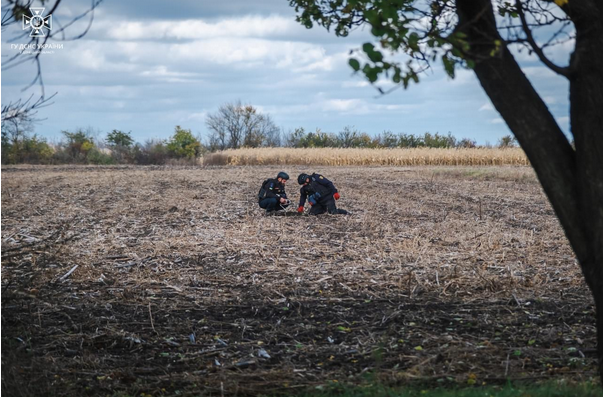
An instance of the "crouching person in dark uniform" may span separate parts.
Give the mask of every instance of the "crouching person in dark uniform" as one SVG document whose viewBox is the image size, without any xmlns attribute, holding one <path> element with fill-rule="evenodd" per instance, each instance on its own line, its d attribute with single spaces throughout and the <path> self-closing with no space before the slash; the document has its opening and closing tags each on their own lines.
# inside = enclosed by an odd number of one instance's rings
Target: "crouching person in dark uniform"
<svg viewBox="0 0 603 397">
<path fill-rule="evenodd" d="M 330 214 L 349 214 L 346 210 L 336 208 L 335 200 L 339 199 L 340 195 L 332 182 L 323 176 L 315 173 L 311 175 L 301 173 L 298 177 L 298 182 L 301 186 L 300 195 L 301 195 L 298 209 L 298 213 L 303 213 L 305 202 L 308 201 L 311 206 L 309 214 L 315 215 L 322 214 L 326 212 Z"/>
<path fill-rule="evenodd" d="M 283 210 L 289 206 L 290 202 L 287 198 L 285 190 L 285 185 L 290 176 L 284 172 L 279 172 L 276 178 L 267 179 L 262 184 L 262 186 L 258 194 L 259 206 L 264 209 L 266 209 L 266 214 L 270 214 L 274 212 Z"/>
</svg>

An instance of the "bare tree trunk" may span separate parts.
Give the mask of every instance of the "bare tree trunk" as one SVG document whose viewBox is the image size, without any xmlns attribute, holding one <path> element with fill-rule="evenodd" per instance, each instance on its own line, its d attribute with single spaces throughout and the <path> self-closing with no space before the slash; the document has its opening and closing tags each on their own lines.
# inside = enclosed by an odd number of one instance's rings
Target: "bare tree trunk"
<svg viewBox="0 0 603 397">
<path fill-rule="evenodd" d="M 574 150 L 546 106 L 504 44 L 497 49 L 495 41 L 504 42 L 498 32 L 490 0 L 457 0 L 457 12 L 459 16 L 458 30 L 467 34 L 472 58 L 476 64 L 474 70 L 482 86 L 526 153 L 579 261 L 586 281 L 593 295 L 597 311 L 597 339 L 600 377 L 603 383 L 603 289 L 603 113 L 603 51 L 603 7 L 592 0 L 577 2 L 579 8 L 567 10 L 575 24 L 577 32 L 576 48 L 568 71 L 570 80 L 571 124 L 576 146 Z"/>
<path fill-rule="evenodd" d="M 572 131 L 574 136 L 577 156 L 577 179 L 579 203 L 582 215 L 580 220 L 585 232 L 585 239 L 590 249 L 585 258 L 579 258 L 586 280 L 594 296 L 597 313 L 597 340 L 600 377 L 603 383 L 603 174 L 603 101 L 603 18 L 603 4 L 592 1 L 584 1 L 572 4 L 572 8 L 568 9 L 576 28 L 577 33 L 575 50 L 572 55 L 570 66 L 573 71 L 570 77 L 570 115 Z"/>
</svg>

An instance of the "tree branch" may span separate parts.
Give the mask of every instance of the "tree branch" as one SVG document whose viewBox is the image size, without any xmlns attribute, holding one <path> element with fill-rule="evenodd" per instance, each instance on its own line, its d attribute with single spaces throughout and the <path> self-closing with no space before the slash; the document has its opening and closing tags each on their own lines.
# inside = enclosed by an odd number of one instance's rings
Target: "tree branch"
<svg viewBox="0 0 603 397">
<path fill-rule="evenodd" d="M 58 93 L 54 93 L 49 97 L 40 96 L 35 102 L 31 103 L 33 97 L 33 93 L 27 100 L 23 101 L 20 99 L 15 102 L 11 102 L 8 104 L 2 106 L 1 115 L 1 120 L 4 122 L 14 119 L 21 118 L 26 116 L 32 120 L 38 109 L 48 106 L 52 104 L 50 100 Z"/>
<path fill-rule="evenodd" d="M 541 61 L 550 69 L 556 73 L 565 77 L 569 78 L 571 74 L 571 69 L 568 67 L 561 67 L 555 64 L 547 58 L 543 51 L 536 42 L 528 25 L 525 14 L 522 7 L 521 0 L 516 0 L 516 5 L 517 9 L 527 41 L 529 42 L 533 50 Z"/>
</svg>

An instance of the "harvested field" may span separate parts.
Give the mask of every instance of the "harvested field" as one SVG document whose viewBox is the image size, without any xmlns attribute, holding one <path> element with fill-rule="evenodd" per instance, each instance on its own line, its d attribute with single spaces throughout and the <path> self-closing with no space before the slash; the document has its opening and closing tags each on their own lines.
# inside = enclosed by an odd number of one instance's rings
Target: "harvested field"
<svg viewBox="0 0 603 397">
<path fill-rule="evenodd" d="M 427 166 L 431 165 L 448 166 L 463 166 L 529 165 L 529 161 L 521 148 L 471 148 L 467 149 L 457 148 L 423 148 L 395 148 L 389 149 L 381 148 L 377 149 L 365 148 L 254 148 L 232 149 L 219 152 L 206 154 L 201 161 L 205 165 L 232 165 L 236 166 L 255 165 L 294 165 L 355 166 Z"/>
<path fill-rule="evenodd" d="M 51 395 L 217 395 L 286 393 L 335 382 L 362 383 L 367 376 L 392 384 L 423 382 L 444 385 L 491 384 L 511 379 L 540 380 L 563 378 L 577 380 L 596 378 L 594 308 L 574 257 L 557 221 L 530 168 L 324 167 L 319 170 L 337 184 L 342 196 L 337 205 L 354 213 L 350 216 L 264 216 L 253 199 L 262 180 L 280 171 L 274 167 L 170 168 L 18 167 L 2 169 L 2 392 L 8 396 Z M 298 185 L 289 181 L 289 195 L 297 199 Z M 306 169 L 288 167 L 291 176 Z"/>
</svg>

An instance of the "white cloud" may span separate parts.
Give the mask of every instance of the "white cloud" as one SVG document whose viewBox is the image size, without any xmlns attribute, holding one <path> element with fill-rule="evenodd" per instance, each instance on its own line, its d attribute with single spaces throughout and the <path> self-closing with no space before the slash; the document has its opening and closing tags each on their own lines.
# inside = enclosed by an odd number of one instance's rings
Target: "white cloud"
<svg viewBox="0 0 603 397">
<path fill-rule="evenodd" d="M 158 48 L 157 44 L 148 46 L 137 44 L 135 51 L 142 52 L 139 56 L 151 59 L 155 59 L 159 53 L 163 53 L 167 63 L 194 62 L 201 66 L 205 64 L 231 65 L 236 64 L 243 67 L 265 65 L 269 68 L 290 68 L 294 66 L 303 67 L 317 62 L 325 58 L 325 49 L 318 45 L 300 42 L 274 41 L 249 38 L 214 38 L 216 39 L 198 40 L 193 42 L 172 44 L 163 44 Z"/>
<path fill-rule="evenodd" d="M 327 55 L 323 48 L 323 50 L 325 53 L 322 58 L 301 67 L 294 68 L 293 71 L 296 72 L 325 71 L 330 71 L 338 67 L 347 66 L 346 63 L 348 57 L 347 53 L 343 52 L 331 55 Z"/>
<path fill-rule="evenodd" d="M 367 87 L 371 84 L 368 81 L 364 80 L 358 80 L 360 81 L 352 80 L 347 80 L 342 82 L 342 88 L 352 88 L 363 87 Z"/>
<path fill-rule="evenodd" d="M 573 39 L 562 43 L 546 48 L 545 53 L 546 55 L 551 61 L 556 63 L 560 66 L 566 66 L 569 62 L 570 53 L 571 55 L 575 48 L 575 40 Z M 573 34 L 573 31 L 570 33 Z"/>
<path fill-rule="evenodd" d="M 108 72 L 135 74 L 148 78 L 175 79 L 193 78 L 205 69 L 226 66 L 239 69 L 262 68 L 263 73 L 276 69 L 290 70 L 296 73 L 330 71 L 344 63 L 342 54 L 338 53 L 329 55 L 324 47 L 316 44 L 290 41 L 279 41 L 249 38 L 217 38 L 182 43 L 150 42 L 115 42 L 97 41 L 77 42 L 63 53 L 65 63 L 80 69 L 103 73 Z"/>
<path fill-rule="evenodd" d="M 414 105 L 384 105 L 378 104 L 373 106 L 375 107 L 373 108 L 380 110 L 389 110 L 408 111 L 416 108 L 416 106 Z"/>
<path fill-rule="evenodd" d="M 172 71 L 168 69 L 166 65 L 159 65 L 161 66 L 152 67 L 139 73 L 143 78 L 149 78 L 155 81 L 162 81 L 168 83 L 202 83 L 206 80 L 201 79 L 197 73 Z"/>
<path fill-rule="evenodd" d="M 529 67 L 523 67 L 522 70 L 527 77 L 540 78 L 544 78 L 557 77 L 557 75 L 552 71 L 548 68 L 544 66 L 531 66 Z"/>
<path fill-rule="evenodd" d="M 204 110 L 204 111 L 192 113 L 189 116 L 188 114 L 187 120 L 191 120 L 196 121 L 205 122 L 208 112 Z"/>
<path fill-rule="evenodd" d="M 262 106 L 262 112 L 268 113 L 272 115 L 295 115 L 304 114 L 311 111 L 314 111 L 316 106 L 308 104 L 298 104 L 294 105 L 280 105 Z"/>
<path fill-rule="evenodd" d="M 490 122 L 492 124 L 500 124 L 505 123 L 503 119 L 501 118 L 494 118 L 496 119 L 491 119 Z"/>
<path fill-rule="evenodd" d="M 477 84 L 477 79 L 473 70 L 469 70 L 465 69 L 457 68 L 455 72 L 455 77 L 447 84 L 451 84 L 453 86 L 466 85 L 470 83 Z"/>
<path fill-rule="evenodd" d="M 371 103 L 361 99 L 355 99 L 329 99 L 318 103 L 317 111 L 318 110 L 325 112 L 337 112 L 343 114 L 371 114 L 396 111 L 400 113 L 406 113 L 417 109 L 417 105 Z"/>
<path fill-rule="evenodd" d="M 137 98 L 141 93 L 135 88 L 123 85 L 109 86 L 100 86 L 90 85 L 88 86 L 80 86 L 68 93 L 70 96 L 76 93 L 84 97 L 99 99 L 114 99 L 118 98 L 124 100 Z M 62 93 L 68 87 L 61 88 Z"/>
<path fill-rule="evenodd" d="M 561 124 L 565 124 L 565 125 L 569 124 L 570 119 L 569 118 L 568 116 L 563 116 L 561 117 L 557 117 L 556 119 L 557 123 Z"/>
<path fill-rule="evenodd" d="M 478 111 L 493 111 L 495 110 L 491 102 L 486 102 L 480 107 Z"/>
<path fill-rule="evenodd" d="M 357 112 L 364 112 L 367 108 L 366 103 L 358 99 L 333 99 L 325 101 L 323 109 L 327 111 L 347 112 L 353 110 Z"/>
<path fill-rule="evenodd" d="M 372 84 L 367 80 L 362 73 L 352 76 L 351 68 L 350 71 L 350 76 L 349 80 L 344 80 L 341 84 L 341 88 L 361 88 L 374 86 L 372 88 L 374 94 L 377 94 L 377 88 L 381 88 L 383 91 L 387 91 L 393 88 L 397 85 L 392 80 L 382 76 L 374 83 Z M 340 62 L 347 68 L 347 54 L 343 54 L 345 58 Z"/>
<path fill-rule="evenodd" d="M 407 114 L 417 109 L 420 105 L 389 104 L 371 103 L 365 100 L 356 98 L 350 99 L 325 99 L 319 94 L 318 98 L 309 104 L 293 105 L 282 105 L 261 107 L 262 112 L 278 115 L 307 114 L 352 115 L 385 114 L 395 112 L 399 114 Z"/>
<path fill-rule="evenodd" d="M 152 21 L 148 22 L 136 21 L 121 21 L 116 24 L 109 21 L 99 22 L 95 28 L 96 32 L 105 31 L 108 38 L 123 41 L 156 40 L 174 40 L 191 39 L 196 40 L 203 39 L 233 37 L 246 38 L 260 38 L 280 36 L 299 30 L 300 26 L 293 18 L 275 15 L 269 16 L 247 16 L 236 18 L 231 18 L 210 22 L 198 19 L 194 19 L 175 21 Z"/>
</svg>

